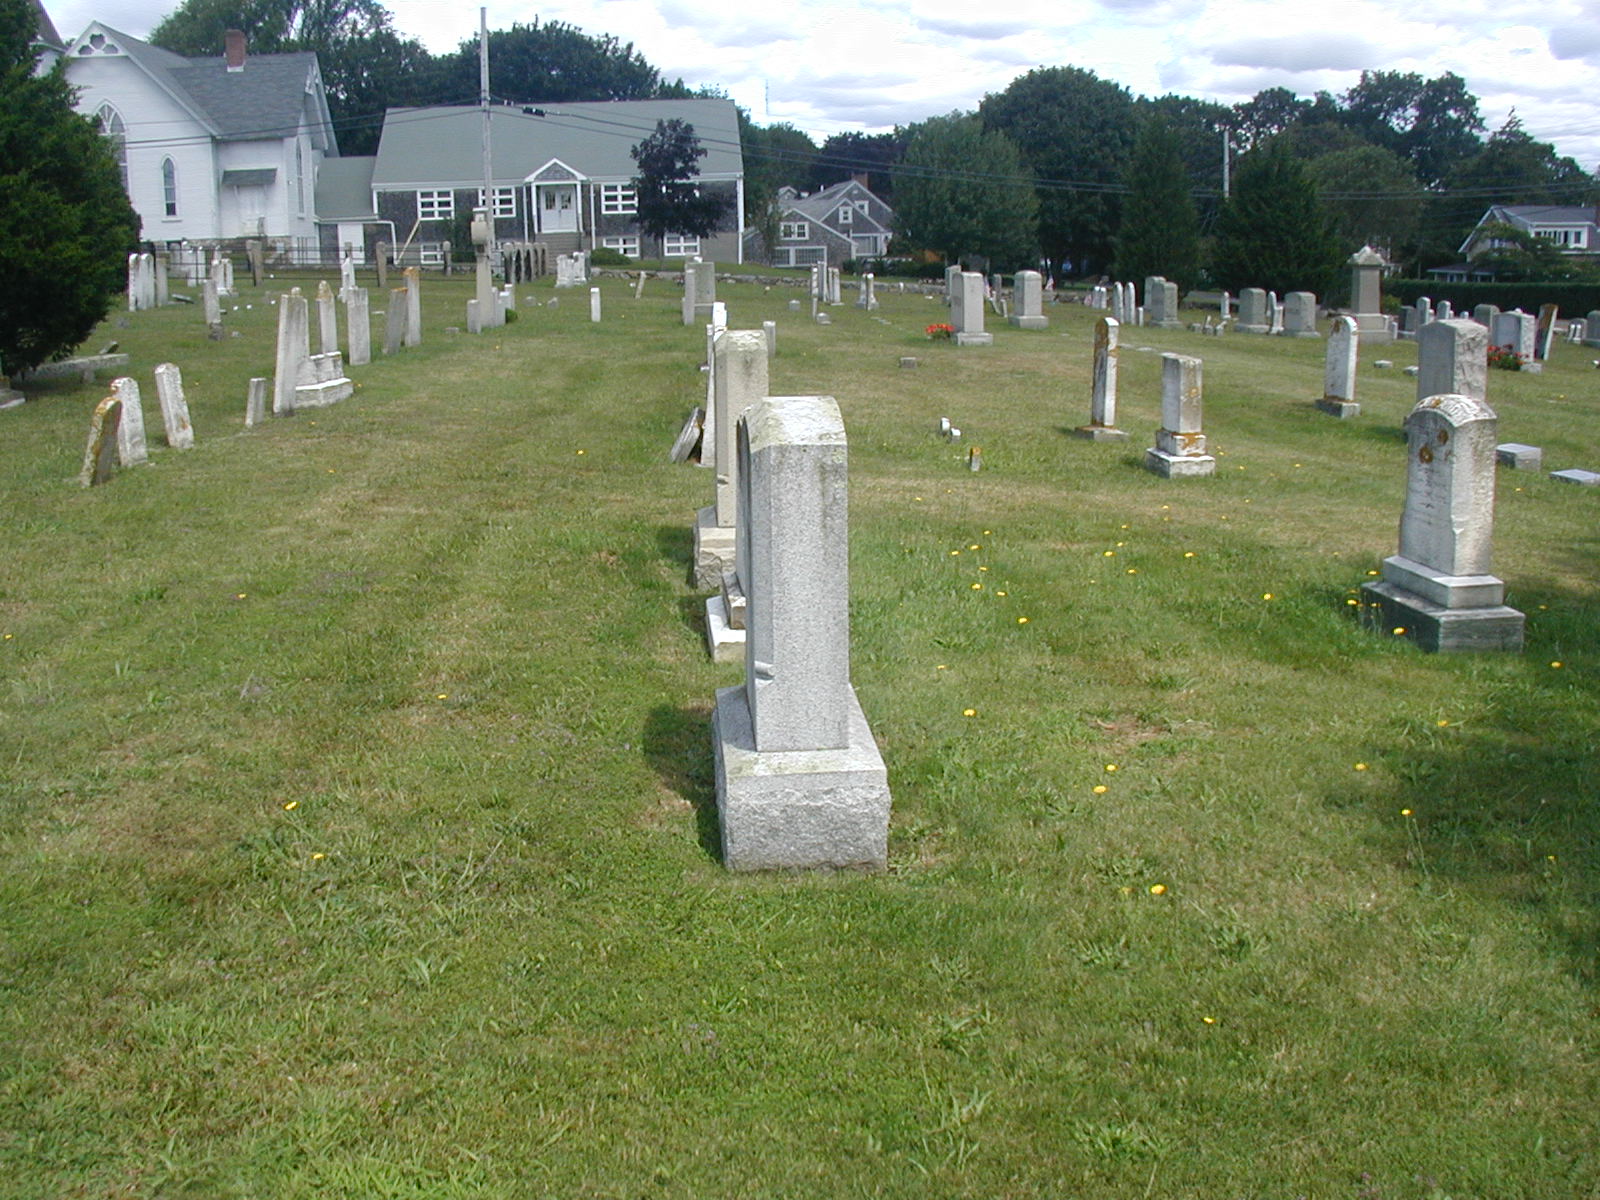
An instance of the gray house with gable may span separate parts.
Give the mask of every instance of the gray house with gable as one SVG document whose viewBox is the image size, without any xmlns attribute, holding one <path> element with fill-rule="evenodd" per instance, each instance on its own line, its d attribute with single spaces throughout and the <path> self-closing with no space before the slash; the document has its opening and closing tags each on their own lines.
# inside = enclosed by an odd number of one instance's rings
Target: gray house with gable
<svg viewBox="0 0 1600 1200">
<path fill-rule="evenodd" d="M 606 247 L 633 257 L 656 254 L 638 227 L 632 148 L 655 132 L 658 120 L 680 119 L 691 125 L 706 155 L 699 160 L 701 190 L 725 194 L 731 202 L 723 226 L 707 238 L 667 234 L 664 257 L 742 261 L 743 165 L 736 107 L 727 99 L 662 99 L 491 108 L 490 135 L 495 240 L 545 242 L 555 254 Z M 450 241 L 455 224 L 483 203 L 482 111 L 475 107 L 392 108 L 386 115 L 371 182 L 376 217 L 394 227 L 397 243 L 439 246 Z"/>
<path fill-rule="evenodd" d="M 789 187 L 779 188 L 777 242 L 768 248 L 760 232 L 752 229 L 745 234 L 746 258 L 782 267 L 798 267 L 820 262 L 838 264 L 848 260 L 880 257 L 887 253 L 894 220 L 893 209 L 856 178 L 804 195 Z"/>
</svg>

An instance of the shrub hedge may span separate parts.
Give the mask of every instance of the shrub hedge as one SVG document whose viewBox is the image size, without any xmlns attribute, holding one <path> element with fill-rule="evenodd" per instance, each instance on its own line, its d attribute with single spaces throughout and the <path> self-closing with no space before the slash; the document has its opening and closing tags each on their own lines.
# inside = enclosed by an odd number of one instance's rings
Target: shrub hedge
<svg viewBox="0 0 1600 1200">
<path fill-rule="evenodd" d="M 1562 317 L 1583 317 L 1589 312 L 1600 308 L 1600 283 L 1520 283 L 1498 282 L 1474 283 L 1446 283 L 1429 280 L 1401 280 L 1385 282 L 1385 291 L 1405 304 L 1413 304 L 1421 296 L 1429 296 L 1436 306 L 1440 300 L 1448 299 L 1456 311 L 1469 313 L 1479 304 L 1493 304 L 1504 310 L 1518 309 L 1535 314 L 1541 305 L 1548 303 L 1558 304 Z"/>
</svg>

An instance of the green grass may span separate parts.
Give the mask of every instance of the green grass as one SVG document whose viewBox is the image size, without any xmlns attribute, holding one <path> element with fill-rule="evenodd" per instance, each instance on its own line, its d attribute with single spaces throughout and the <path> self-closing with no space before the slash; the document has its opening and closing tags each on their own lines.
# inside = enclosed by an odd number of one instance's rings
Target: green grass
<svg viewBox="0 0 1600 1200">
<path fill-rule="evenodd" d="M 604 280 L 606 323 L 591 327 L 581 290 L 486 337 L 455 336 L 472 284 L 425 281 L 425 345 L 359 370 L 354 399 L 244 432 L 245 380 L 272 367 L 273 312 L 248 285 L 229 340 L 211 344 L 195 309 L 177 307 L 107 322 L 133 358 L 158 446 L 152 367 L 182 365 L 198 444 L 86 491 L 73 484 L 98 387 L 63 385 L 0 417 L 5 551 L 0 590 L 0 1194 L 22 1197 L 1138 1197 L 1565 1198 L 1600 1195 L 1600 840 L 1597 496 L 1535 474 L 1501 474 L 1495 565 L 1529 624 L 1523 656 L 1432 656 L 1360 629 L 1347 600 L 1397 543 L 1412 346 L 1364 350 L 1357 421 L 1320 415 L 1322 343 L 1130 329 L 1122 356 L 1120 448 L 1068 437 L 1087 417 L 1092 313 L 1061 306 L 1044 334 L 996 328 L 989 350 L 926 342 L 936 303 L 881 290 L 878 319 L 844 306 L 824 329 L 787 310 L 788 289 L 723 287 L 737 328 L 779 321 L 774 391 L 836 395 L 851 437 L 853 674 L 894 788 L 889 874 L 732 877 L 718 865 L 709 727 L 712 693 L 739 673 L 707 662 L 687 571 L 694 509 L 710 501 L 710 473 L 665 461 L 672 435 L 704 392 L 702 331 L 684 328 L 668 286 Z M 1600 390 L 1582 349 L 1561 346 L 1543 376 L 1491 373 L 1501 438 L 1544 446 L 1546 467 L 1595 466 Z M 1159 421 L 1159 355 L 1140 346 L 1203 355 L 1214 479 L 1163 482 L 1138 465 Z M 943 415 L 984 451 L 980 474 L 934 432 Z"/>
</svg>

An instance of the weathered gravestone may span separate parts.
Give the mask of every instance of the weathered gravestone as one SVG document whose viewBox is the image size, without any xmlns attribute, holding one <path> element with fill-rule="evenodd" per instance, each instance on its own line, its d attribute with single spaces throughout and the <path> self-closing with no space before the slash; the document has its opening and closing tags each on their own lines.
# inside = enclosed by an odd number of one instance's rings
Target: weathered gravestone
<svg viewBox="0 0 1600 1200">
<path fill-rule="evenodd" d="M 1541 306 L 1536 322 L 1534 351 L 1536 360 L 1542 361 L 1549 358 L 1559 311 L 1558 306 L 1554 304 L 1546 304 Z"/>
<path fill-rule="evenodd" d="M 601 293 L 599 287 L 591 287 L 589 295 L 590 304 L 589 309 L 591 323 L 600 323 L 602 316 L 602 310 Z"/>
<path fill-rule="evenodd" d="M 297 287 L 278 299 L 278 334 L 273 387 L 273 415 L 278 416 L 291 416 L 295 408 L 295 393 L 301 379 L 304 364 L 309 356 L 309 335 L 307 302 Z"/>
<path fill-rule="evenodd" d="M 1432 321 L 1418 332 L 1417 401 L 1438 395 L 1459 394 L 1482 400 L 1486 397 L 1487 373 L 1487 334 L 1483 327 L 1470 320 L 1455 319 L 1447 321 Z"/>
<path fill-rule="evenodd" d="M 1144 281 L 1145 308 L 1148 324 L 1154 327 L 1167 328 L 1181 328 L 1181 323 L 1178 316 L 1178 285 L 1159 276 L 1149 276 Z"/>
<path fill-rule="evenodd" d="M 325 354 L 338 351 L 337 318 L 337 311 L 334 293 L 327 281 L 319 281 L 316 297 L 318 320 L 320 352 Z"/>
<path fill-rule="evenodd" d="M 202 283 L 202 299 L 203 319 L 210 331 L 221 331 L 222 315 L 218 291 L 215 280 L 208 277 Z"/>
<path fill-rule="evenodd" d="M 1496 313 L 1490 328 L 1490 344 L 1498 351 L 1515 354 L 1521 362 L 1523 369 L 1537 368 L 1534 358 L 1536 331 L 1536 318 L 1519 310 Z"/>
<path fill-rule="evenodd" d="M 1162 427 L 1157 434 L 1156 445 L 1146 450 L 1145 468 L 1166 478 L 1209 476 L 1215 471 L 1215 459 L 1205 453 L 1206 439 L 1202 432 L 1202 359 L 1164 352 L 1162 356 Z"/>
<path fill-rule="evenodd" d="M 1317 297 L 1312 292 L 1290 292 L 1284 297 L 1283 312 L 1283 326 L 1280 332 L 1285 336 L 1305 338 L 1316 338 L 1320 336 L 1316 327 Z"/>
<path fill-rule="evenodd" d="M 111 395 L 123 403 L 118 426 L 117 445 L 120 465 L 127 467 L 148 463 L 148 449 L 139 386 L 136 380 L 130 377 L 120 377 L 112 381 Z"/>
<path fill-rule="evenodd" d="M 1088 425 L 1077 427 L 1073 432 L 1078 436 L 1097 441 L 1124 441 L 1128 436 L 1126 432 L 1116 427 L 1116 400 L 1118 365 L 1118 337 L 1120 326 L 1115 318 L 1105 317 L 1096 322 L 1092 372 L 1090 421 Z"/>
<path fill-rule="evenodd" d="M 1363 586 L 1364 614 L 1369 625 L 1390 634 L 1407 637 L 1428 651 L 1522 649 L 1525 616 L 1504 604 L 1504 583 L 1490 573 L 1494 494 L 1496 415 L 1481 398 L 1463 395 L 1433 395 L 1421 401 L 1406 419 L 1408 474 L 1398 553 L 1384 560 L 1381 580 Z"/>
<path fill-rule="evenodd" d="M 1495 447 L 1496 461 L 1498 465 L 1517 470 L 1528 470 L 1537 471 L 1542 468 L 1542 448 L 1520 443 L 1502 443 Z"/>
<path fill-rule="evenodd" d="M 245 419 L 245 428 L 252 428 L 262 423 L 267 417 L 267 401 L 271 383 L 266 377 L 251 377 L 247 385 L 247 401 Z"/>
<path fill-rule="evenodd" d="M 697 515 L 697 566 L 699 562 L 700 530 L 707 516 L 728 533 L 729 551 L 713 584 L 720 592 L 706 600 L 707 646 L 714 661 L 738 661 L 742 656 L 745 633 L 745 597 L 737 571 L 737 557 L 731 544 L 737 529 L 740 492 L 737 422 L 742 415 L 768 393 L 768 371 L 764 335 L 754 331 L 727 331 L 717 342 L 715 353 L 716 392 L 715 504 Z"/>
<path fill-rule="evenodd" d="M 422 326 L 420 292 L 420 283 L 421 273 L 419 267 L 407 267 L 403 273 L 405 279 L 404 300 L 405 319 L 403 341 L 405 346 L 412 347 L 422 344 Z"/>
<path fill-rule="evenodd" d="M 347 339 L 349 348 L 348 362 L 352 366 L 368 365 L 371 361 L 371 330 L 369 310 L 369 295 L 367 289 L 360 287 L 351 287 L 346 294 Z"/>
<path fill-rule="evenodd" d="M 1473 311 L 1473 320 L 1482 325 L 1487 329 L 1492 327 L 1494 317 L 1500 312 L 1499 308 L 1492 304 L 1478 304 Z"/>
<path fill-rule="evenodd" d="M 724 864 L 731 870 L 886 867 L 890 796 L 884 765 L 850 681 L 848 554 L 847 444 L 839 408 L 831 396 L 764 397 L 739 420 L 740 519 L 738 570 L 748 598 L 745 682 L 717 692 L 713 723 L 716 789 Z"/>
<path fill-rule="evenodd" d="M 985 312 L 984 282 L 982 274 L 974 272 L 963 272 L 958 276 L 952 311 L 952 322 L 955 328 L 955 341 L 958 346 L 987 346 L 992 344 L 993 336 L 984 330 Z"/>
<path fill-rule="evenodd" d="M 762 325 L 762 329 L 767 345 L 768 359 L 775 358 L 777 349 L 777 325 L 775 321 L 765 320 Z"/>
<path fill-rule="evenodd" d="M 1267 294 L 1262 288 L 1246 288 L 1241 292 L 1239 318 L 1234 330 L 1238 332 L 1257 334 L 1269 334 L 1271 327 L 1271 319 L 1268 307 Z"/>
<path fill-rule="evenodd" d="M 868 271 L 861 278 L 857 303 L 857 307 L 867 311 L 876 311 L 880 306 L 875 294 L 875 275 Z"/>
<path fill-rule="evenodd" d="M 78 480 L 82 487 L 97 486 L 107 481 L 111 476 L 117 451 L 118 431 L 123 403 L 114 396 L 108 396 L 99 402 L 93 414 L 84 457 Z"/>
<path fill-rule="evenodd" d="M 1037 271 L 1025 270 L 1015 274 L 1013 287 L 1015 310 L 1007 317 L 1010 324 L 1022 330 L 1042 330 L 1048 328 L 1048 319 L 1043 312 L 1043 282 L 1041 274 Z"/>
<path fill-rule="evenodd" d="M 1381 284 L 1383 271 L 1389 265 L 1386 259 L 1370 245 L 1365 245 L 1346 262 L 1352 271 L 1351 290 L 1351 307 L 1358 326 L 1358 337 L 1361 342 L 1393 341 L 1393 331 L 1386 316 L 1382 313 Z"/>
<path fill-rule="evenodd" d="M 1584 344 L 1591 347 L 1600 347 L 1600 309 L 1590 311 L 1585 321 Z"/>
<path fill-rule="evenodd" d="M 157 366 L 154 373 L 167 444 L 173 449 L 188 449 L 194 446 L 194 435 L 184 394 L 181 373 L 177 364 L 165 363 Z"/>
<path fill-rule="evenodd" d="M 1356 321 L 1347 315 L 1334 318 L 1328 340 L 1325 363 L 1325 379 L 1324 396 L 1316 402 L 1319 409 L 1342 419 L 1358 416 L 1361 408 L 1355 399 L 1355 383 L 1358 360 L 1359 333 Z"/>
<path fill-rule="evenodd" d="M 396 355 L 403 347 L 408 318 L 408 308 L 406 298 L 406 287 L 390 290 L 389 302 L 385 315 L 386 319 L 384 351 L 385 355 Z"/>
</svg>

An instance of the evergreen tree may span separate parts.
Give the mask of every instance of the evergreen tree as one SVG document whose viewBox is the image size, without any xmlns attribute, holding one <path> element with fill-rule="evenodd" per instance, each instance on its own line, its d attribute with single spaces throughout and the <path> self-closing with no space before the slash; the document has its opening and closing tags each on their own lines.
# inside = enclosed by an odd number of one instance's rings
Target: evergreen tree
<svg viewBox="0 0 1600 1200">
<path fill-rule="evenodd" d="M 1233 290 L 1255 286 L 1280 293 L 1299 290 L 1325 293 L 1347 255 L 1334 235 L 1314 185 L 1283 139 L 1277 137 L 1241 160 L 1232 195 L 1219 218 L 1212 273 L 1218 285 Z"/>
<path fill-rule="evenodd" d="M 47 75 L 35 76 L 35 56 L 29 44 L 34 28 L 34 10 L 28 0 L 0 0 L 0 280 L 0 362 L 7 371 L 30 368 L 71 351 L 102 321 L 125 280 L 126 255 L 136 246 L 140 223 L 123 190 L 119 167 L 96 121 L 74 112 L 72 92 L 60 64 Z"/>
<path fill-rule="evenodd" d="M 641 230 L 662 248 L 666 233 L 701 237 L 709 236 L 733 203 L 732 197 L 718 194 L 701 194 L 693 180 L 699 173 L 698 160 L 708 153 L 700 144 L 691 123 L 677 118 L 658 121 L 654 132 L 630 151 L 640 171 L 632 181 L 637 193 L 637 219 Z"/>
<path fill-rule="evenodd" d="M 954 113 L 912 126 L 904 161 L 894 170 L 895 211 L 901 235 L 915 247 L 941 253 L 952 263 L 967 255 L 981 255 L 1001 269 L 1032 265 L 1036 253 L 1037 195 L 1016 147 L 1002 134 L 985 132 L 976 116 Z"/>
<path fill-rule="evenodd" d="M 1155 116 L 1147 121 L 1134 147 L 1127 177 L 1128 193 L 1123 202 L 1115 249 L 1115 271 L 1119 278 L 1139 280 L 1151 275 L 1160 275 L 1177 284 L 1181 293 L 1192 290 L 1199 277 L 1200 255 L 1197 213 L 1191 194 L 1179 138 L 1165 120 Z"/>
</svg>

